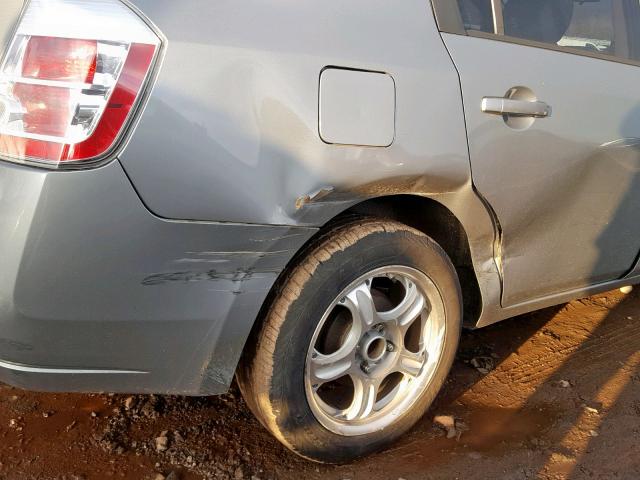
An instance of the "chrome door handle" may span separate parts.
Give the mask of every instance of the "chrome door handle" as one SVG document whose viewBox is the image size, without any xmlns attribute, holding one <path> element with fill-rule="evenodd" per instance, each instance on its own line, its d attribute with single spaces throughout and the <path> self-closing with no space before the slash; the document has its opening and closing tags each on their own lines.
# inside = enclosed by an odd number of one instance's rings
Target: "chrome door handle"
<svg viewBox="0 0 640 480">
<path fill-rule="evenodd" d="M 517 100 L 500 97 L 484 97 L 482 101 L 482 112 L 490 114 L 524 117 L 543 118 L 551 116 L 552 108 L 544 102 L 540 101 L 535 101 Z"/>
</svg>

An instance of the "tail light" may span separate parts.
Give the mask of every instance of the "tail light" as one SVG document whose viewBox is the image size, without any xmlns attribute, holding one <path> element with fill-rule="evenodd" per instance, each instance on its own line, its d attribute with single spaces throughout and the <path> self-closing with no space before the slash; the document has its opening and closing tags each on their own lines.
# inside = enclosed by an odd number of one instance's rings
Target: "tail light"
<svg viewBox="0 0 640 480">
<path fill-rule="evenodd" d="M 159 34 L 122 0 L 29 0 L 0 69 L 0 157 L 17 162 L 34 163 L 55 168 L 93 166 L 111 155 L 119 144 L 139 107 L 159 57 L 162 44 Z"/>
</svg>

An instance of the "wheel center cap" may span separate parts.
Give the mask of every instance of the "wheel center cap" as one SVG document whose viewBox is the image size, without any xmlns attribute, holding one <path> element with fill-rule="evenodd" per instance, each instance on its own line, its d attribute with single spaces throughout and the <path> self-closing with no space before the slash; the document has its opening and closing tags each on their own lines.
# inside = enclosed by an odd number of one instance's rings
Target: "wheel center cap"
<svg viewBox="0 0 640 480">
<path fill-rule="evenodd" d="M 361 350 L 362 357 L 369 362 L 376 362 L 382 359 L 387 351 L 387 339 L 380 333 L 376 331 L 374 332 L 370 332 L 366 334 L 363 340 Z"/>
</svg>

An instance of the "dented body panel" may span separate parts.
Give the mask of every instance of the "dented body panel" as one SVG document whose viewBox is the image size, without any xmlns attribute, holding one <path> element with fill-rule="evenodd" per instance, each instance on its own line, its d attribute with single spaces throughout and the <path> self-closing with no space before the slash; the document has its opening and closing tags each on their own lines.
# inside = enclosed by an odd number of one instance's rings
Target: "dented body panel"
<svg viewBox="0 0 640 480">
<path fill-rule="evenodd" d="M 231 381 L 241 352 L 260 307 L 279 274 L 293 255 L 317 230 L 308 228 L 170 221 L 153 216 L 142 204 L 117 161 L 99 169 L 67 175 L 2 164 L 0 168 L 0 233 L 0 381 L 37 390 L 58 390 L 152 392 L 196 394 L 224 392 Z"/>
<path fill-rule="evenodd" d="M 134 0 L 136 4 L 171 40 L 161 74 L 142 121 L 120 161 L 147 207 L 158 217 L 320 227 L 351 207 L 369 199 L 406 194 L 428 197 L 446 206 L 461 222 L 468 238 L 484 306 L 500 304 L 501 284 L 494 251 L 498 232 L 489 209 L 473 188 L 459 76 L 440 36 L 429 2 L 377 0 L 278 3 L 262 0 L 247 3 L 155 0 Z M 321 133 L 322 73 L 334 69 L 379 73 L 391 78 L 395 87 L 394 138 L 387 148 L 323 142 Z"/>
<path fill-rule="evenodd" d="M 636 100 L 640 70 L 637 66 L 470 36 L 443 34 L 443 38 L 460 73 L 464 95 L 471 163 L 474 171 L 474 184 L 495 212 L 502 230 L 502 252 L 504 281 L 503 306 L 508 307 L 558 293 L 584 288 L 624 277 L 631 269 L 640 250 L 640 223 L 636 222 L 640 204 L 638 182 L 640 167 L 640 153 L 637 136 L 640 131 L 640 114 Z M 548 104 L 553 112 L 549 118 L 530 120 L 526 128 L 513 128 L 499 115 L 489 115 L 480 109 L 483 96 L 502 96 L 511 89 L 527 90 Z M 512 59 L 514 68 L 500 69 L 504 58 Z M 614 89 L 607 85 L 611 78 L 616 78 Z"/>
<path fill-rule="evenodd" d="M 381 194 L 380 187 L 420 194 L 458 191 L 471 183 L 458 76 L 440 37 L 429 3 L 424 0 L 367 0 L 312 2 L 278 2 L 263 0 L 235 2 L 136 0 L 135 4 L 166 34 L 169 43 L 161 74 L 136 133 L 120 160 L 149 210 L 164 218 L 259 223 L 322 226 L 350 201 Z M 327 66 L 386 73 L 394 79 L 396 92 L 395 138 L 388 148 L 336 145 L 323 142 L 319 133 L 319 92 L 321 73 Z M 296 208 L 297 199 L 327 187 L 351 196 L 340 208 Z M 393 179 L 404 179 L 404 186 Z"/>
</svg>

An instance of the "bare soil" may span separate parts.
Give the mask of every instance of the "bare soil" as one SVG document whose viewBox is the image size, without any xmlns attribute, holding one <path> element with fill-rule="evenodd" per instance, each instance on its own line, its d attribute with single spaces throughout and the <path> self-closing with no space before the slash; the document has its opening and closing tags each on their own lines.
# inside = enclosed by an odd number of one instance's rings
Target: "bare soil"
<svg viewBox="0 0 640 480">
<path fill-rule="evenodd" d="M 447 385 L 429 412 L 405 438 L 387 451 L 345 466 L 316 465 L 297 458 L 272 438 L 251 415 L 235 388 L 226 396 L 212 398 L 28 393 L 0 384 L 0 480 L 45 479 L 205 479 L 212 478 L 251 479 L 369 479 L 583 479 L 639 479 L 640 471 L 640 295 L 613 292 L 519 317 L 486 329 L 464 333 L 458 359 Z M 453 416 L 456 426 L 450 435 L 433 423 L 434 415 Z"/>
</svg>

